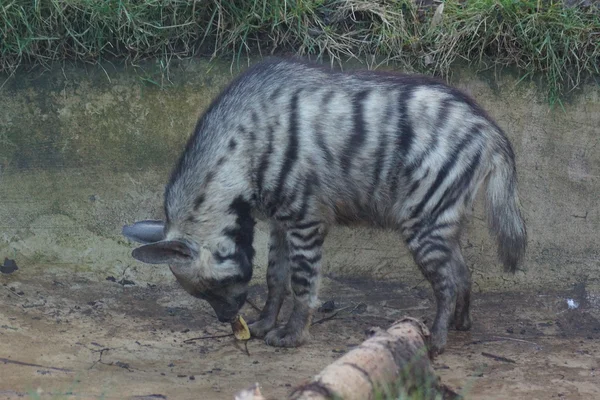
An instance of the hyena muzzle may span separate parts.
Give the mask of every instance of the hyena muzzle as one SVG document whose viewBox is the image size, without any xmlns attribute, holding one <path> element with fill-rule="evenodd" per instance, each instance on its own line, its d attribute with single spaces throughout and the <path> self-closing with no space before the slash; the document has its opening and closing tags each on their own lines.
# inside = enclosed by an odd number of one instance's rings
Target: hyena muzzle
<svg viewBox="0 0 600 400">
<path fill-rule="evenodd" d="M 317 298 L 324 240 L 331 225 L 365 224 L 398 232 L 411 252 L 418 267 L 433 287 L 438 309 L 432 328 L 432 352 L 443 352 L 450 324 L 462 331 L 471 328 L 470 306 L 471 278 L 460 249 L 459 234 L 480 185 L 484 183 L 486 210 L 490 231 L 497 241 L 499 256 L 506 269 L 514 272 L 526 250 L 526 228 L 519 209 L 514 152 L 502 129 L 472 100 L 461 92 L 429 77 L 365 71 L 346 73 L 299 61 L 275 59 L 257 64 L 238 76 L 215 100 L 199 120 L 171 176 L 165 192 L 165 221 L 146 221 L 128 228 L 127 235 L 145 245 L 133 250 L 133 258 L 152 264 L 169 264 L 173 274 L 187 292 L 210 303 L 221 322 L 233 318 L 244 303 L 252 274 L 254 215 L 268 219 L 271 228 L 267 274 L 268 298 L 259 319 L 250 326 L 252 333 L 274 346 L 293 347 L 305 342 Z M 287 324 L 277 327 L 276 322 L 284 297 L 291 292 L 295 302 Z"/>
</svg>

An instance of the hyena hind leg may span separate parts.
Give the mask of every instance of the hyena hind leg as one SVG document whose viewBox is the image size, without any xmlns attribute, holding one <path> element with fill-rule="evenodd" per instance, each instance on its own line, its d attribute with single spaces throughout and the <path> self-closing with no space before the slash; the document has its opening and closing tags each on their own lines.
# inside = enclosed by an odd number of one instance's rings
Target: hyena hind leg
<svg viewBox="0 0 600 400">
<path fill-rule="evenodd" d="M 457 288 L 457 294 L 454 318 L 454 327 L 456 330 L 465 331 L 470 330 L 472 324 L 472 320 L 470 312 L 471 284 L 471 276 L 470 271 L 465 262 L 460 248 L 457 246 L 455 249 L 454 258 L 455 262 L 452 264 L 454 268 L 454 277 Z"/>
<path fill-rule="evenodd" d="M 437 307 L 436 314 L 432 328 L 432 340 L 430 350 L 435 354 L 440 354 L 444 352 L 446 346 L 448 330 L 458 302 L 461 308 L 461 316 L 465 309 L 463 303 L 466 308 L 468 316 L 468 303 L 469 297 L 467 289 L 469 285 L 464 279 L 463 262 L 457 237 L 459 228 L 453 224 L 443 223 L 429 225 L 410 235 L 407 239 L 407 244 L 413 255 L 415 262 L 431 285 L 436 299 Z"/>
<path fill-rule="evenodd" d="M 270 235 L 267 274 L 267 278 L 268 296 L 264 307 L 261 312 L 258 320 L 249 324 L 250 331 L 253 336 L 261 338 L 263 337 L 276 326 L 278 314 L 289 290 L 289 247 L 286 236 L 286 230 L 273 221 L 270 225 Z"/>
</svg>

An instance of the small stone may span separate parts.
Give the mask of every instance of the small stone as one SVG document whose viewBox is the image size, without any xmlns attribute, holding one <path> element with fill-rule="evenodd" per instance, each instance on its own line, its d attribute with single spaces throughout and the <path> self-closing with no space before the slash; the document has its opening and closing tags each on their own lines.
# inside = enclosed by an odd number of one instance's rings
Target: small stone
<svg viewBox="0 0 600 400">
<path fill-rule="evenodd" d="M 113 276 L 110 276 L 106 277 L 107 282 L 108 281 L 115 282 L 117 281 L 115 277 Z"/>
<path fill-rule="evenodd" d="M 506 331 L 507 333 L 512 334 L 514 333 L 514 331 L 512 327 L 511 328 L 507 328 Z"/>
<path fill-rule="evenodd" d="M 195 380 L 195 376 L 191 375 L 189 376 L 189 380 Z"/>
<path fill-rule="evenodd" d="M 15 260 L 10 259 L 6 258 L 5 257 L 3 265 L 0 265 L 0 273 L 6 274 L 10 274 L 14 272 L 19 269 L 15 261 Z"/>
<path fill-rule="evenodd" d="M 366 312 L 367 308 L 367 304 L 363 303 L 360 303 L 352 312 L 352 313 L 357 314 L 361 314 L 365 312 Z"/>
<path fill-rule="evenodd" d="M 130 368 L 128 367 L 130 367 L 128 363 L 120 362 L 122 361 L 119 361 L 115 362 L 115 364 L 116 365 L 121 368 L 128 369 Z"/>
</svg>

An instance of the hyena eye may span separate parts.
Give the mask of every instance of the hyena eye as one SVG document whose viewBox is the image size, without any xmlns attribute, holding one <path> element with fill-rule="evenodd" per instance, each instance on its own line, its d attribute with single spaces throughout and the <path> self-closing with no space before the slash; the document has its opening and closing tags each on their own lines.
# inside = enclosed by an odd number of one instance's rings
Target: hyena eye
<svg viewBox="0 0 600 400">
<path fill-rule="evenodd" d="M 228 260 L 234 260 L 236 257 L 236 253 L 234 253 L 224 254 L 220 252 L 216 252 L 212 255 L 219 264 Z"/>
<path fill-rule="evenodd" d="M 219 262 L 225 261 L 225 260 L 234 258 L 236 251 L 236 245 L 229 240 L 225 242 L 221 242 L 217 244 L 216 249 L 213 254 L 214 258 Z"/>
</svg>

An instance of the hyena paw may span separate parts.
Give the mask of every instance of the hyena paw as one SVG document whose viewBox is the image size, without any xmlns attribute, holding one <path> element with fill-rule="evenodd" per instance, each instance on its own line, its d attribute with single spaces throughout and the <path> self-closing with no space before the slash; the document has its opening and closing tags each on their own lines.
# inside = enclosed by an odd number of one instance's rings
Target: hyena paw
<svg viewBox="0 0 600 400">
<path fill-rule="evenodd" d="M 273 329 L 275 325 L 275 322 L 270 320 L 264 319 L 260 319 L 256 321 L 249 324 L 248 327 L 252 336 L 254 337 L 261 338 L 265 337 L 265 335 Z"/>
<path fill-rule="evenodd" d="M 462 312 L 457 312 L 454 317 L 454 328 L 459 331 L 467 331 L 471 329 L 472 325 L 472 320 L 469 312 L 468 311 L 464 311 Z"/>
<path fill-rule="evenodd" d="M 301 330 L 299 331 L 289 329 L 286 325 L 285 327 L 280 327 L 270 331 L 266 336 L 265 341 L 267 345 L 277 347 L 297 347 L 306 342 L 307 336 Z"/>
<path fill-rule="evenodd" d="M 439 330 L 433 329 L 433 330 L 429 345 L 429 352 L 432 357 L 438 356 L 444 352 L 446 347 L 447 337 L 447 330 Z"/>
</svg>

